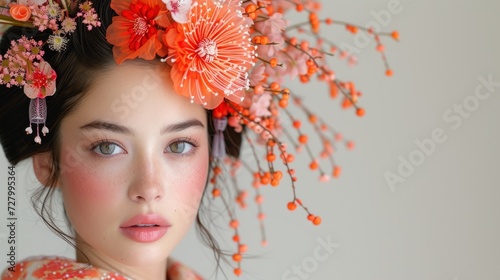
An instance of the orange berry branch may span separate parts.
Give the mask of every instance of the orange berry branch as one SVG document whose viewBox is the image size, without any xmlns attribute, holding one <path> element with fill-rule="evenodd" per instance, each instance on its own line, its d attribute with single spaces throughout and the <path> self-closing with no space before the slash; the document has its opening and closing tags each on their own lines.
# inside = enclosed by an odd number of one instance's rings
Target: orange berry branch
<svg viewBox="0 0 500 280">
<path fill-rule="evenodd" d="M 385 69 L 386 76 L 393 75 L 385 54 L 385 47 L 380 37 L 392 37 L 395 41 L 399 41 L 399 32 L 375 32 L 373 28 L 369 28 L 330 18 L 320 19 L 317 13 L 321 8 L 320 2 L 312 0 L 297 0 L 253 1 L 247 0 L 242 2 L 244 13 L 252 22 L 249 41 L 256 51 L 254 59 L 255 65 L 250 73 L 250 83 L 247 96 L 253 105 L 247 106 L 226 100 L 213 111 L 214 118 L 227 117 L 229 126 L 240 133 L 251 154 L 245 153 L 244 159 L 227 157 L 225 161 L 217 160 L 213 161 L 211 182 L 213 198 L 220 198 L 227 209 L 231 209 L 223 191 L 219 178 L 222 173 L 221 168 L 225 163 L 230 165 L 234 181 L 239 168 L 243 167 L 253 178 L 252 184 L 263 245 L 268 244 L 265 235 L 262 187 L 268 186 L 276 187 L 283 183 L 282 178 L 288 177 L 293 196 L 285 202 L 288 211 L 295 211 L 299 206 L 306 214 L 306 218 L 314 225 L 320 225 L 322 221 L 321 217 L 312 213 L 297 194 L 297 178 L 292 165 L 296 157 L 288 151 L 291 145 L 298 154 L 304 148 L 309 159 L 308 167 L 311 171 L 319 172 L 319 180 L 323 182 L 340 176 L 341 168 L 334 159 L 337 144 L 341 143 L 350 151 L 354 146 L 354 142 L 347 140 L 324 120 L 304 105 L 298 94 L 283 86 L 285 82 L 284 77 L 297 78 L 304 84 L 315 80 L 325 83 L 329 88 L 329 97 L 335 100 L 341 92 L 343 98 L 340 103 L 343 109 L 354 108 L 356 115 L 364 116 L 366 111 L 357 104 L 362 95 L 353 82 L 338 79 L 334 71 L 329 65 L 327 57 L 337 56 L 341 59 L 351 55 L 330 40 L 320 34 L 321 25 L 341 25 L 352 34 L 363 32 L 372 37 L 376 44 L 376 51 L 380 53 Z M 238 247 L 231 257 L 235 263 L 234 273 L 239 276 L 242 272 L 240 264 L 247 246 L 240 243 L 239 225 L 235 212 L 231 210 L 229 227 L 234 231 L 233 240 Z M 306 21 L 288 25 L 284 15 L 292 9 L 307 16 Z M 233 181 L 236 191 L 232 200 L 242 208 L 248 206 L 245 202 L 248 193 L 239 189 Z M 303 122 L 299 116 L 289 109 L 290 104 L 302 111 L 307 122 Z M 308 135 L 302 127 L 306 124 L 313 129 L 314 135 Z M 315 142 L 310 140 L 319 140 L 322 144 L 317 152 Z M 325 160 L 329 162 L 330 166 L 327 170 L 321 163 Z M 264 147 L 263 156 L 257 151 Z M 314 38 L 312 40 L 304 39 L 304 35 Z M 249 158 L 255 161 L 249 164 Z"/>
</svg>

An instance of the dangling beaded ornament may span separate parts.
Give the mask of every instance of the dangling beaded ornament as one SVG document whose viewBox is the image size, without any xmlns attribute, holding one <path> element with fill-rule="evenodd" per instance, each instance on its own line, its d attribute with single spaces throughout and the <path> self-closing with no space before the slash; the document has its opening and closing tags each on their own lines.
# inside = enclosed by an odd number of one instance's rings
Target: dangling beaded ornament
<svg viewBox="0 0 500 280">
<path fill-rule="evenodd" d="M 36 125 L 36 130 L 37 134 L 34 140 L 36 143 L 41 144 L 41 138 L 39 134 L 39 125 L 43 123 L 42 133 L 44 137 L 49 131 L 45 124 L 47 115 L 47 107 L 46 102 L 44 98 L 36 98 L 30 100 L 29 112 L 29 116 L 30 124 L 25 130 L 27 134 L 31 134 L 33 131 L 31 125 L 34 124 Z"/>
<path fill-rule="evenodd" d="M 224 118 L 214 118 L 215 136 L 214 134 L 213 143 L 212 156 L 216 158 L 224 158 L 226 155 L 224 136 L 223 133 L 226 128 L 228 121 L 227 117 L 222 117 Z"/>
</svg>

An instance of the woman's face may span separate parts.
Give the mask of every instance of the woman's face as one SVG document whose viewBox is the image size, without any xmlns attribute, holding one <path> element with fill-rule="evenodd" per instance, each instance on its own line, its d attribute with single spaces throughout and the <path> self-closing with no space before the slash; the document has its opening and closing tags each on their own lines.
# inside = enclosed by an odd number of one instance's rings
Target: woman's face
<svg viewBox="0 0 500 280">
<path fill-rule="evenodd" d="M 74 111 L 62 121 L 60 133 L 61 157 L 61 172 L 58 180 L 68 217 L 77 235 L 84 243 L 80 242 L 79 246 L 94 265 L 142 267 L 162 263 L 185 234 L 194 220 L 206 182 L 209 162 L 206 114 L 202 107 L 175 93 L 168 72 L 158 70 L 161 66 L 135 62 L 126 62 L 115 66 L 99 77 Z"/>
</svg>

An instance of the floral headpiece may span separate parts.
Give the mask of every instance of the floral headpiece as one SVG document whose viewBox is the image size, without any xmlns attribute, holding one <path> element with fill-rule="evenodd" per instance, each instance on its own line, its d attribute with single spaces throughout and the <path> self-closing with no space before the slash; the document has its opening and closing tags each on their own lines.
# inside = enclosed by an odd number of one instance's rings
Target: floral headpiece
<svg viewBox="0 0 500 280">
<path fill-rule="evenodd" d="M 326 18 L 321 20 L 317 13 L 321 8 L 320 1 L 313 0 L 111 0 L 111 7 L 117 14 L 108 28 L 106 38 L 113 47 L 113 54 L 118 65 L 126 60 L 139 58 L 149 60 L 160 58 L 171 66 L 170 72 L 176 92 L 212 111 L 216 132 L 213 143 L 210 185 L 213 197 L 221 199 L 225 205 L 234 200 L 243 209 L 246 205 L 247 190 L 238 187 L 235 179 L 237 170 L 241 167 L 251 173 L 254 179 L 252 185 L 258 207 L 258 218 L 262 232 L 262 243 L 266 244 L 263 222 L 261 187 L 269 185 L 275 187 L 287 176 L 292 190 L 292 197 L 285 205 L 292 211 L 299 207 L 305 210 L 307 219 L 315 225 L 321 224 L 321 218 L 311 213 L 297 196 L 295 171 L 290 164 L 295 160 L 290 148 L 296 151 L 305 150 L 310 159 L 309 169 L 318 172 L 320 181 L 327 181 L 340 175 L 340 168 L 332 156 L 339 142 L 351 150 L 354 143 L 346 140 L 326 122 L 302 104 L 300 96 L 283 85 L 286 78 L 297 78 L 304 83 L 316 81 L 327 84 L 331 98 L 342 96 L 341 105 L 344 109 L 353 108 L 359 117 L 366 113 L 357 103 L 361 94 L 352 81 L 342 81 L 335 74 L 327 59 L 334 55 L 354 65 L 356 57 L 320 34 L 320 27 L 334 25 L 344 26 L 352 35 L 362 31 L 373 38 L 384 62 L 386 76 L 392 76 L 381 41 L 381 36 L 389 36 L 399 41 L 399 32 L 381 33 L 373 29 Z M 74 5 L 70 2 L 51 0 L 21 0 L 10 4 L 9 13 L 0 15 L 0 23 L 23 24 L 54 31 L 46 43 L 24 37 L 12 42 L 12 47 L 0 60 L 0 84 L 23 87 L 26 95 L 32 99 L 30 107 L 30 125 L 26 132 L 31 133 L 31 124 L 43 124 L 42 133 L 48 132 L 45 122 L 46 107 L 44 98 L 56 92 L 56 74 L 44 59 L 42 45 L 47 44 L 51 50 L 63 51 L 76 25 L 75 18 L 68 17 L 67 11 Z M 248 154 L 242 159 L 227 156 L 223 133 L 228 127 L 246 141 Z M 241 275 L 240 262 L 247 246 L 241 242 L 238 230 L 239 224 L 234 212 L 228 209 L 229 225 L 234 231 L 233 239 L 238 247 L 232 258 L 236 263 L 234 274 Z M 302 121 L 288 109 L 289 104 L 294 104 L 302 111 L 322 144 L 321 150 L 315 151 L 302 127 Z M 90 31 L 101 24 L 89 0 L 78 5 L 78 15 Z M 285 16 L 290 9 L 308 17 L 304 22 L 290 22 Z M 225 180 L 221 175 L 225 170 L 234 180 Z M 37 125 L 36 143 L 41 143 Z M 319 164 L 323 161 L 329 162 L 329 168 Z"/>
<path fill-rule="evenodd" d="M 47 112 L 45 97 L 53 95 L 56 91 L 56 73 L 49 64 L 43 59 L 44 53 L 43 47 L 46 43 L 51 51 L 64 51 L 71 35 L 76 28 L 76 18 L 81 17 L 89 30 L 101 24 L 90 1 L 86 1 L 78 6 L 79 11 L 74 19 L 68 16 L 69 3 L 63 1 L 59 3 L 52 0 L 20 0 L 10 3 L 9 7 L 4 6 L 0 7 L 0 23 L 29 27 L 36 27 L 41 32 L 47 30 L 53 31 L 46 42 L 36 40 L 22 36 L 19 40 L 12 40 L 10 49 L 2 57 L 0 54 L 0 84 L 9 87 L 15 86 L 22 87 L 26 96 L 30 98 L 29 118 L 30 122 L 26 130 L 27 135 L 33 133 L 32 124 L 36 125 L 37 133 L 34 142 L 41 144 L 39 125 L 43 125 L 42 132 L 43 136 L 50 131 L 45 124 Z"/>
</svg>

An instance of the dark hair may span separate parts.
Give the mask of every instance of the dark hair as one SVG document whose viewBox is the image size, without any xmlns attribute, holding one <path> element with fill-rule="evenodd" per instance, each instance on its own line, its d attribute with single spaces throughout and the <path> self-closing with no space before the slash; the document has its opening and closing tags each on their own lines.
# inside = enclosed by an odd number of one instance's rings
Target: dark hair
<svg viewBox="0 0 500 280">
<path fill-rule="evenodd" d="M 46 122 L 51 131 L 46 136 L 42 137 L 42 144 L 35 144 L 33 135 L 26 135 L 25 130 L 29 123 L 28 116 L 29 100 L 19 87 L 9 87 L 1 86 L 0 103 L 0 143 L 9 162 L 14 165 L 21 161 L 37 154 L 47 152 L 51 154 L 53 167 L 48 186 L 40 188 L 32 197 L 32 203 L 35 209 L 47 226 L 58 235 L 77 249 L 73 243 L 74 239 L 59 229 L 52 218 L 50 204 L 60 169 L 59 165 L 60 157 L 59 132 L 61 122 L 66 115 L 74 110 L 91 86 L 92 81 L 101 73 L 115 63 L 112 51 L 112 46 L 106 41 L 106 30 L 116 13 L 110 8 L 110 0 L 101 0 L 92 2 L 96 11 L 100 18 L 102 25 L 89 31 L 84 24 L 77 20 L 77 28 L 72 35 L 65 51 L 60 52 L 52 51 L 45 45 L 44 49 L 45 53 L 44 60 L 48 62 L 57 73 L 57 93 L 46 99 L 48 109 Z M 40 32 L 35 28 L 11 27 L 3 35 L 0 45 L 0 54 L 5 54 L 10 46 L 10 42 L 24 36 L 32 38 L 46 42 L 51 32 Z M 196 219 L 198 232 L 206 244 L 213 249 L 218 267 L 222 253 L 217 243 L 200 217 L 202 203 Z M 232 139 L 227 151 L 230 155 L 238 156 L 241 137 L 236 137 L 229 130 L 227 139 Z M 210 142 L 214 133 L 211 112 L 207 110 L 208 132 Z"/>
</svg>

